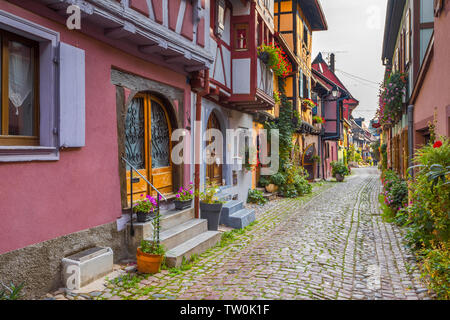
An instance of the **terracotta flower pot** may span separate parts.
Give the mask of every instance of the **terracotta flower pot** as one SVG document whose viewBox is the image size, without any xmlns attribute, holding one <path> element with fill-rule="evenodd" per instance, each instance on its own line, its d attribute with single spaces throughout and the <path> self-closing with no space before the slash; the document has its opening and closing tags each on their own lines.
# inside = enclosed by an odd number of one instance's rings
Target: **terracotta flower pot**
<svg viewBox="0 0 450 320">
<path fill-rule="evenodd" d="M 266 191 L 270 193 L 274 193 L 274 192 L 278 191 L 278 186 L 277 186 L 274 184 L 270 184 L 265 187 Z"/>
<path fill-rule="evenodd" d="M 202 219 L 207 219 L 208 229 L 210 231 L 217 231 L 220 219 L 221 212 L 223 205 L 222 203 L 208 204 L 209 203 L 200 202 L 200 206 L 201 216 Z"/>
<path fill-rule="evenodd" d="M 159 255 L 149 254 L 142 252 L 140 248 L 139 249 L 138 247 L 136 256 L 137 258 L 137 265 L 138 271 L 141 273 L 152 274 L 158 273 L 160 271 L 161 263 L 162 265 L 163 256 Z"/>
</svg>

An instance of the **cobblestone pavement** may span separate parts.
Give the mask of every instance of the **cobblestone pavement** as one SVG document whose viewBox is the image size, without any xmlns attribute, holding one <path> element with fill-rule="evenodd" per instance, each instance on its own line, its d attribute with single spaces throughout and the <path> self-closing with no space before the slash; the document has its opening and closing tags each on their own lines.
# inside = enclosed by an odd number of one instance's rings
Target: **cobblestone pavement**
<svg viewBox="0 0 450 320">
<path fill-rule="evenodd" d="M 312 195 L 298 199 L 281 199 L 270 202 L 257 210 L 257 223 L 244 232 L 235 233 L 236 240 L 224 246 L 218 246 L 201 255 L 189 270 L 175 272 L 167 270 L 150 277 L 128 275 L 109 284 L 105 290 L 94 294 L 94 299 L 372 299 L 430 299 L 425 285 L 421 282 L 413 256 L 402 244 L 402 232 L 395 225 L 382 222 L 377 198 L 381 190 L 378 170 L 372 168 L 353 169 L 354 174 L 343 183 L 328 182 L 315 187 Z"/>
</svg>

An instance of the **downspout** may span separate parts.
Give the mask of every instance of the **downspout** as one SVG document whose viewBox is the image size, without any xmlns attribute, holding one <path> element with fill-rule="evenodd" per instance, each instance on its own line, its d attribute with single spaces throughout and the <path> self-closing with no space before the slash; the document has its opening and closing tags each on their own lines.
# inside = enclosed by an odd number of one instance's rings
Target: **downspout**
<svg viewBox="0 0 450 320">
<path fill-rule="evenodd" d="M 414 116 L 413 118 L 414 112 L 414 105 L 409 105 L 407 109 L 408 119 L 408 153 L 409 151 L 408 160 L 408 166 L 411 167 L 413 166 L 414 143 Z M 414 170 L 410 170 L 412 171 L 410 173 L 412 178 L 414 178 Z"/>
<path fill-rule="evenodd" d="M 199 206 L 200 200 L 199 201 L 200 183 L 200 173 L 201 167 L 200 163 L 201 155 L 202 139 L 201 130 L 201 120 L 202 98 L 203 96 L 209 93 L 209 69 L 206 69 L 204 79 L 204 87 L 202 92 L 197 92 L 196 97 L 196 123 L 200 125 L 194 126 L 195 130 L 195 141 L 194 146 L 197 145 L 195 157 L 195 168 L 194 181 L 196 193 L 195 192 L 194 207 L 195 217 L 198 219 L 200 216 L 200 210 Z"/>
</svg>

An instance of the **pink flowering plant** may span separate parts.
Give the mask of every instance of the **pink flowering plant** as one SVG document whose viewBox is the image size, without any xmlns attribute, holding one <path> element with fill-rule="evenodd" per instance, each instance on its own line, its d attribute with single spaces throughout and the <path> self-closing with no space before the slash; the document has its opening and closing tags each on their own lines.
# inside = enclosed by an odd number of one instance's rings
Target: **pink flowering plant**
<svg viewBox="0 0 450 320">
<path fill-rule="evenodd" d="M 147 213 L 154 212 L 154 211 L 157 206 L 157 202 L 155 198 L 149 195 L 148 194 L 145 198 L 143 194 L 141 194 L 141 198 L 137 203 L 133 205 L 133 212 L 138 213 Z"/>
<path fill-rule="evenodd" d="M 394 123 L 396 116 L 400 115 L 402 110 L 403 104 L 403 96 L 406 95 L 407 75 L 404 73 L 397 72 L 393 72 L 386 78 L 384 83 L 381 86 L 379 96 L 379 108 L 377 112 L 378 117 L 382 125 L 386 124 L 390 124 Z"/>
<path fill-rule="evenodd" d="M 192 200 L 194 197 L 193 184 L 194 183 L 190 182 L 188 187 L 183 188 L 183 187 L 180 188 L 176 194 L 176 200 L 181 201 L 185 201 Z"/>
</svg>

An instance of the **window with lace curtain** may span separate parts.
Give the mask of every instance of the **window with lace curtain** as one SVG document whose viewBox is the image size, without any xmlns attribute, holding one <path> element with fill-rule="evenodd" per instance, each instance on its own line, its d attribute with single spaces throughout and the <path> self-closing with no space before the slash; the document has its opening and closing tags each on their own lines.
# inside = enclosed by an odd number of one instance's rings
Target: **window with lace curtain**
<svg viewBox="0 0 450 320">
<path fill-rule="evenodd" d="M 1 84 L 0 93 L 1 97 L 0 114 L 0 145 L 39 145 L 39 111 L 38 88 L 38 44 L 32 40 L 26 39 L 14 34 L 0 29 L 1 61 L 0 59 L 1 77 Z"/>
</svg>

